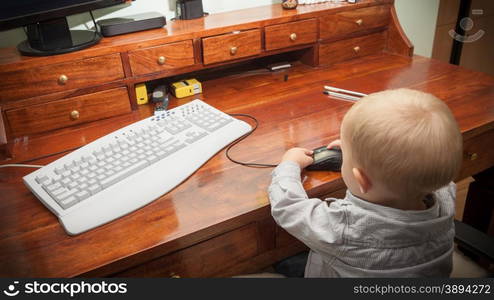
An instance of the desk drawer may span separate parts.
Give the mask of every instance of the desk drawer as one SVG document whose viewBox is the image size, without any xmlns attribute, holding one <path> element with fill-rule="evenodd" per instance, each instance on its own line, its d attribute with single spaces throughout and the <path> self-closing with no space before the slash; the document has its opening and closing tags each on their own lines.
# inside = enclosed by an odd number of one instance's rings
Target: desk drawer
<svg viewBox="0 0 494 300">
<path fill-rule="evenodd" d="M 384 32 L 365 36 L 351 39 L 328 43 L 321 43 L 319 50 L 319 61 L 320 65 L 330 65 L 342 61 L 381 52 L 384 48 L 385 44 L 385 39 Z"/>
<path fill-rule="evenodd" d="M 132 51 L 129 51 L 129 57 L 132 73 L 134 75 L 141 75 L 163 71 L 181 67 L 189 66 L 195 64 L 192 40 L 185 41 Z"/>
<path fill-rule="evenodd" d="M 252 223 L 187 248 L 159 258 L 114 275 L 117 277 L 209 277 L 228 269 L 238 263 L 249 259 L 255 256 L 259 253 L 258 244 L 258 229 L 256 223 Z"/>
<path fill-rule="evenodd" d="M 251 30 L 240 32 L 236 32 L 212 37 L 202 38 L 204 64 L 210 64 L 225 61 L 256 55 L 261 52 L 261 36 L 259 28 L 258 29 Z"/>
<path fill-rule="evenodd" d="M 110 90 L 98 92 L 91 94 L 55 101 L 44 104 L 30 106 L 22 108 L 8 110 L 5 112 L 6 120 L 9 125 L 11 136 L 18 136 L 42 132 L 106 118 L 130 112 L 131 110 L 127 89 L 122 87 Z"/>
<path fill-rule="evenodd" d="M 494 130 L 490 130 L 479 135 L 464 141 L 464 148 L 463 146 L 464 157 L 462 163 L 462 167 L 458 179 L 462 179 L 468 177 L 478 173 L 494 165 Z"/>
<path fill-rule="evenodd" d="M 317 36 L 317 23 L 316 19 L 309 19 L 307 20 L 297 21 L 278 25 L 268 26 L 265 29 L 265 47 L 267 51 L 298 45 L 312 43 L 316 42 Z"/>
<path fill-rule="evenodd" d="M 321 39 L 326 39 L 340 36 L 368 29 L 387 26 L 390 18 L 390 6 L 382 5 L 342 12 L 326 16 L 320 18 L 319 26 Z"/>
<path fill-rule="evenodd" d="M 44 66 L 7 73 L 0 73 L 0 99 L 5 100 L 23 99 L 55 92 L 97 85 L 120 79 L 124 77 L 123 69 L 121 59 L 119 54 L 112 54 L 64 63 Z"/>
</svg>

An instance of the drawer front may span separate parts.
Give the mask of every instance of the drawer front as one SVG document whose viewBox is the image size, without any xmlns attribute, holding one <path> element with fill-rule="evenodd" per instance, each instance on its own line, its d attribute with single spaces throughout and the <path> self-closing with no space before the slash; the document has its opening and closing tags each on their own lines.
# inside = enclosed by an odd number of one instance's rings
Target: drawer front
<svg viewBox="0 0 494 300">
<path fill-rule="evenodd" d="M 374 34 L 366 36 L 350 39 L 329 43 L 321 44 L 319 48 L 319 61 L 320 65 L 330 65 L 342 61 L 381 52 L 384 48 L 385 44 L 385 32 Z"/>
<path fill-rule="evenodd" d="M 23 108 L 13 109 L 5 111 L 6 120 L 9 125 L 10 131 L 13 136 L 18 136 L 36 133 L 61 128 L 127 113 L 131 111 L 130 103 L 126 87 L 109 90 L 95 93 L 51 102 L 44 104 L 30 106 Z"/>
<path fill-rule="evenodd" d="M 221 235 L 187 248 L 159 258 L 114 275 L 116 277 L 204 277 L 213 276 L 218 273 L 229 268 L 258 254 L 258 230 L 256 224 L 252 223 L 227 233 Z"/>
<path fill-rule="evenodd" d="M 363 30 L 387 26 L 390 19 L 390 6 L 384 5 L 386 6 L 376 6 L 338 13 L 321 17 L 319 21 L 320 33 L 320 38 L 324 39 L 336 37 L 352 33 Z"/>
<path fill-rule="evenodd" d="M 261 52 L 261 35 L 259 29 L 245 31 L 226 34 L 212 37 L 202 38 L 203 54 L 203 59 L 205 65 L 209 64 L 237 59 L 239 58 L 257 55 Z"/>
<path fill-rule="evenodd" d="M 267 51 L 298 45 L 312 43 L 316 42 L 317 36 L 317 23 L 316 19 L 305 20 L 278 25 L 268 26 L 265 29 L 265 47 Z"/>
<path fill-rule="evenodd" d="M 112 54 L 108 55 L 90 58 L 60 64 L 50 65 L 7 73 L 0 73 L 0 91 L 1 89 L 0 99 L 11 100 L 28 98 L 60 91 L 87 87 L 93 85 L 99 85 L 106 82 L 122 79 L 124 75 L 120 54 Z"/>
<path fill-rule="evenodd" d="M 462 179 L 471 176 L 480 172 L 494 165 L 494 130 L 491 130 L 471 138 L 465 141 L 464 142 L 463 152 L 464 152 L 462 167 L 458 179 Z"/>
<path fill-rule="evenodd" d="M 155 47 L 137 50 L 133 51 L 129 51 L 129 57 L 131 68 L 133 75 L 140 75 L 159 72 L 192 65 L 195 63 L 193 45 L 191 40 L 178 42 Z"/>
</svg>

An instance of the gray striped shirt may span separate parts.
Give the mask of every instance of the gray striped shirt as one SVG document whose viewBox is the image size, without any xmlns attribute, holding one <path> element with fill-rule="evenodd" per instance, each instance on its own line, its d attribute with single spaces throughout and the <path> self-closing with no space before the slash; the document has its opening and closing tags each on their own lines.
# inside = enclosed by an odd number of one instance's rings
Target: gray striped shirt
<svg viewBox="0 0 494 300">
<path fill-rule="evenodd" d="M 295 162 L 287 161 L 280 164 L 272 173 L 272 182 L 269 188 L 269 193 L 272 214 L 277 224 L 304 243 L 311 249 L 305 272 L 305 277 L 447 277 L 451 273 L 454 232 L 453 220 L 456 185 L 452 183 L 434 192 L 424 200 L 429 208 L 421 211 L 407 211 L 374 204 L 352 195 L 348 190 L 344 199 L 329 198 L 324 201 L 316 198 L 308 198 L 300 179 L 300 168 Z"/>
</svg>

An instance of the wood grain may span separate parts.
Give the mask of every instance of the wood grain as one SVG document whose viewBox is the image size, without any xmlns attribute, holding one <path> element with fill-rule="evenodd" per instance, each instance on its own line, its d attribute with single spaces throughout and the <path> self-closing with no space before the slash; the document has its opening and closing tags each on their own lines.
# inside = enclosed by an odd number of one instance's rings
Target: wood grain
<svg viewBox="0 0 494 300">
<path fill-rule="evenodd" d="M 81 59 L 66 63 L 45 65 L 40 64 L 33 67 L 11 72 L 0 70 L 0 104 L 5 101 L 26 98 L 61 91 L 90 86 L 125 78 L 119 52 L 111 55 L 100 56 L 86 59 Z M 62 85 L 59 81 L 60 75 L 65 75 L 68 79 L 66 83 Z"/>
<path fill-rule="evenodd" d="M 242 227 L 184 249 L 154 260 L 150 262 L 113 275 L 117 277 L 209 277 L 213 276 L 217 273 L 224 271 L 236 263 L 244 261 L 257 255 L 258 249 L 259 231 L 255 223 L 251 223 Z"/>
<path fill-rule="evenodd" d="M 47 104 L 35 105 L 23 108 L 12 109 L 5 112 L 7 121 L 10 128 L 12 128 L 11 134 L 14 136 L 19 136 L 43 132 L 47 132 L 56 129 L 120 115 L 131 111 L 127 90 L 126 88 L 118 88 L 81 96 L 51 102 Z M 70 113 L 76 110 L 79 114 L 78 119 L 72 119 Z"/>
<path fill-rule="evenodd" d="M 202 38 L 203 60 L 205 65 L 247 57 L 256 55 L 261 52 L 261 34 L 259 29 L 254 29 L 236 33 L 231 33 L 212 37 Z"/>
<path fill-rule="evenodd" d="M 188 179 L 172 191 L 143 208 L 110 223 L 75 237 L 67 236 L 55 216 L 32 195 L 22 183 L 22 176 L 32 170 L 0 168 L 0 189 L 2 197 L 0 205 L 5 217 L 0 218 L 0 276 L 32 277 L 107 276 L 130 270 L 189 248 L 250 224 L 268 218 L 270 214 L 267 192 L 271 170 L 246 168 L 234 164 L 226 159 L 223 151 L 216 155 Z M 338 137 L 341 120 L 352 103 L 331 98 L 322 94 L 322 86 L 326 84 L 367 93 L 375 92 L 390 88 L 409 87 L 433 93 L 445 101 L 454 113 L 466 141 L 494 128 L 494 79 L 484 74 L 466 70 L 422 57 L 406 57 L 381 53 L 351 60 L 328 67 L 313 68 L 302 64 L 295 64 L 289 74 L 289 80 L 285 82 L 282 74 L 261 74 L 241 77 L 221 77 L 203 82 L 204 92 L 200 97 L 208 103 L 228 113 L 249 113 L 260 121 L 259 130 L 232 150 L 231 155 L 238 160 L 254 162 L 277 163 L 284 151 L 293 146 L 316 148 Z M 140 106 L 137 111 L 109 120 L 103 120 L 61 130 L 53 134 L 27 139 L 18 139 L 12 149 L 16 157 L 26 160 L 83 145 L 119 128 L 150 115 L 152 111 L 149 106 Z M 251 270 L 267 266 L 274 261 L 305 248 L 279 237 L 278 247 L 261 246 L 257 255 L 248 255 L 231 265 L 235 259 L 226 259 L 228 270 L 214 268 L 211 273 L 206 269 L 198 271 L 217 276 L 228 276 L 229 272 Z M 342 189 L 342 181 L 338 172 L 303 172 L 304 186 L 311 196 L 323 196 Z M 176 264 L 178 270 L 186 270 L 190 276 L 196 276 L 185 259 Z M 171 99 L 170 108 L 187 103 L 191 98 Z M 34 163 L 46 164 L 61 156 L 57 155 L 30 161 Z M 481 165 L 478 169 L 486 169 L 489 165 Z"/>
<path fill-rule="evenodd" d="M 383 31 L 382 33 L 373 34 L 361 37 L 353 38 L 330 43 L 322 43 L 319 47 L 319 63 L 322 65 L 328 65 L 354 58 L 382 52 L 385 46 L 385 35 Z"/>
<path fill-rule="evenodd" d="M 179 42 L 159 46 L 136 50 L 128 52 L 129 59 L 133 76 L 134 75 L 140 75 L 152 73 L 193 65 L 195 62 L 193 45 L 191 40 Z M 165 59 L 163 65 L 158 62 L 158 57 L 162 57 Z"/>
<path fill-rule="evenodd" d="M 265 50 L 271 50 L 289 47 L 299 45 L 313 43 L 317 40 L 317 19 L 309 19 L 306 20 L 265 27 Z M 290 38 L 293 33 L 295 38 L 295 39 Z"/>
<path fill-rule="evenodd" d="M 388 25 L 390 18 L 390 6 L 385 5 L 359 9 L 332 14 L 327 15 L 319 18 L 319 24 L 320 38 L 323 39 L 335 38 L 340 36 L 347 35 L 352 33 L 380 27 L 384 27 Z"/>
<path fill-rule="evenodd" d="M 387 40 L 386 51 L 396 54 L 410 57 L 413 55 L 414 47 L 413 45 L 404 32 L 399 22 L 395 7 L 393 5 L 390 9 L 391 13 L 391 20 L 390 24 L 388 28 L 388 35 Z"/>
</svg>

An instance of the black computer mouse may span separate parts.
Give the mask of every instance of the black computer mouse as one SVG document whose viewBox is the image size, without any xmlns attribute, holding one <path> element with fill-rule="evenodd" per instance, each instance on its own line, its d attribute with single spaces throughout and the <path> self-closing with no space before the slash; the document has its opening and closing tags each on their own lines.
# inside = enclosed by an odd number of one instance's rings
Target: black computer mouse
<svg viewBox="0 0 494 300">
<path fill-rule="evenodd" d="M 305 169 L 308 170 L 318 170 L 335 171 L 339 172 L 341 170 L 342 160 L 342 156 L 341 149 L 337 148 L 327 149 L 327 146 L 323 146 L 313 150 L 313 156 L 314 162 Z"/>
</svg>

